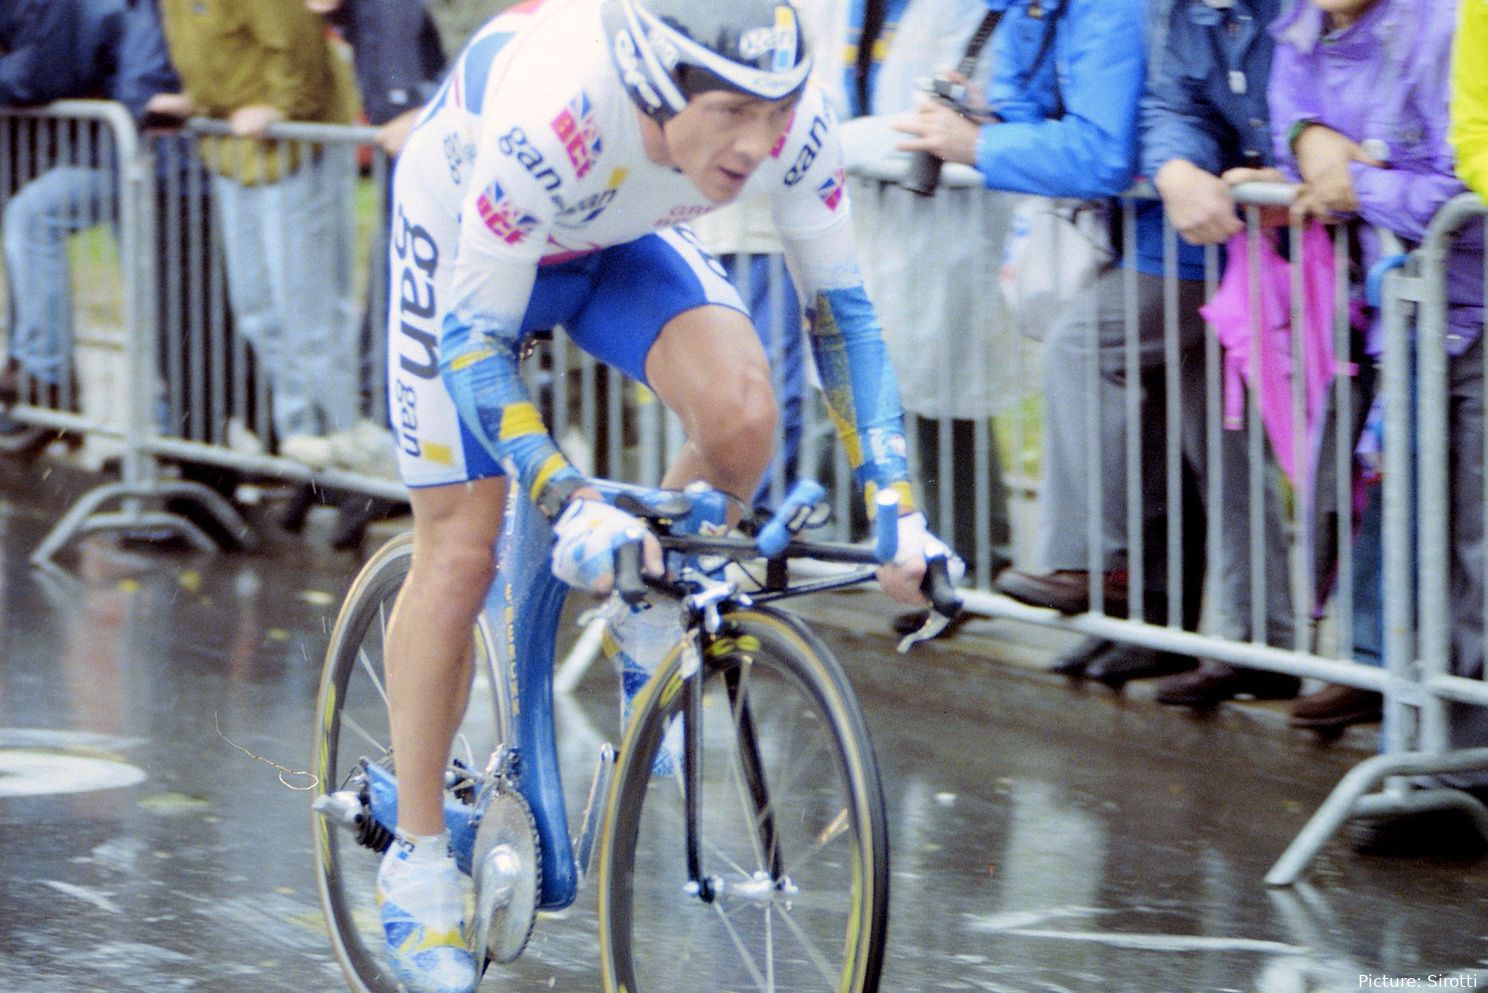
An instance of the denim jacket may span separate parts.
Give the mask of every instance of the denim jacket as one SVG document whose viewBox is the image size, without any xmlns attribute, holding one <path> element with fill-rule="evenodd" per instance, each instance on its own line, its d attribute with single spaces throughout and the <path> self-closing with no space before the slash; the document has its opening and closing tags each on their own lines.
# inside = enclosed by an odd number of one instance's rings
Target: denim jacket
<svg viewBox="0 0 1488 993">
<path fill-rule="evenodd" d="M 1282 0 L 1240 0 L 1229 9 L 1217 9 L 1200 0 L 1173 0 L 1165 27 L 1164 42 L 1156 54 L 1140 113 L 1141 173 L 1151 179 L 1166 162 L 1181 158 L 1215 175 L 1233 167 L 1271 165 L 1272 153 L 1266 94 L 1274 48 L 1267 28 L 1280 11 Z"/>
</svg>

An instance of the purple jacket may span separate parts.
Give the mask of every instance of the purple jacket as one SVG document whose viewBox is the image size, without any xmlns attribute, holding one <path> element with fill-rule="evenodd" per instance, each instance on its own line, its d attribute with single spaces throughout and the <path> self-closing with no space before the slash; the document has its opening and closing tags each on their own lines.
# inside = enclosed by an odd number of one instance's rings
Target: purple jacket
<svg viewBox="0 0 1488 993">
<path fill-rule="evenodd" d="M 1328 32 L 1324 12 L 1307 0 L 1301 0 L 1271 27 L 1277 42 L 1267 96 L 1277 165 L 1295 181 L 1298 177 L 1289 139 L 1296 123 L 1313 120 L 1364 144 L 1373 156 L 1387 162 L 1386 169 L 1355 163 L 1350 167 L 1358 198 L 1364 266 L 1373 266 L 1382 251 L 1371 225 L 1389 229 L 1411 244 L 1420 241 L 1430 220 L 1444 202 L 1466 189 L 1455 174 L 1452 150 L 1447 141 L 1450 49 L 1456 14 L 1456 0 L 1379 0 L 1353 25 L 1339 32 Z M 1456 356 L 1481 335 L 1483 318 L 1482 224 L 1474 221 L 1461 236 L 1447 266 L 1449 311 L 1447 349 Z M 1368 332 L 1367 351 L 1378 356 L 1382 345 L 1377 324 Z"/>
</svg>

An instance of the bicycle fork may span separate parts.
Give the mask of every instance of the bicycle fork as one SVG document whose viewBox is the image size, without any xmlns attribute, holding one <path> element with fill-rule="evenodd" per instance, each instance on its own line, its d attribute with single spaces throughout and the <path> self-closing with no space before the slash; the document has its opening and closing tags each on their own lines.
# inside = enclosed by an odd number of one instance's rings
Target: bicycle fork
<svg viewBox="0 0 1488 993">
<path fill-rule="evenodd" d="M 747 690 L 744 663 L 722 673 L 736 742 L 740 775 L 750 803 L 756 844 L 765 868 L 746 881 L 728 883 L 721 877 L 705 875 L 702 868 L 701 787 L 703 773 L 702 730 L 704 666 L 698 664 L 692 673 L 686 674 L 681 716 L 683 721 L 683 779 L 687 876 L 685 891 L 708 905 L 725 896 L 760 903 L 770 903 L 778 892 L 794 893 L 794 886 L 784 874 L 772 803 Z M 709 632 L 703 638 L 703 653 L 712 652 L 714 643 Z M 716 622 L 703 628 L 706 633 L 710 626 L 716 631 Z"/>
</svg>

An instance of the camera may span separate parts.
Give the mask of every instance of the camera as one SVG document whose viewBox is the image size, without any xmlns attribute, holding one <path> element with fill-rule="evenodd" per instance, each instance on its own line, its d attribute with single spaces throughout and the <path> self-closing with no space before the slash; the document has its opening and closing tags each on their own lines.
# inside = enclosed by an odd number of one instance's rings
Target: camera
<svg viewBox="0 0 1488 993">
<path fill-rule="evenodd" d="M 914 193 L 923 196 L 932 196 L 938 186 L 943 160 L 932 153 L 923 151 L 911 153 L 906 174 L 899 184 Z M 926 81 L 924 91 L 934 99 L 968 117 L 971 113 L 964 103 L 966 91 L 964 86 L 945 77 L 937 76 Z"/>
</svg>

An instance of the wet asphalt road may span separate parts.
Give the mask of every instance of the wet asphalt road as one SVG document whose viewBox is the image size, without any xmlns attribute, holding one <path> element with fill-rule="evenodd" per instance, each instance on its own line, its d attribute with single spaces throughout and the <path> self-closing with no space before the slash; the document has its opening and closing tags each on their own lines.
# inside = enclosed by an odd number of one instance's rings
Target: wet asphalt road
<svg viewBox="0 0 1488 993">
<path fill-rule="evenodd" d="M 974 623 L 979 637 L 901 658 L 877 635 L 885 610 L 877 596 L 842 597 L 809 606 L 823 625 L 846 620 L 856 631 L 824 628 L 861 694 L 886 781 L 893 858 L 892 919 L 884 991 L 1252 991 L 1270 993 L 1398 988 L 1473 989 L 1487 985 L 1488 860 L 1362 858 L 1335 839 L 1297 889 L 1267 890 L 1261 877 L 1344 771 L 1364 756 L 1355 737 L 1330 748 L 1234 710 L 1203 721 L 1107 692 L 1080 691 L 1021 664 L 996 659 L 1001 634 L 1028 645 L 1029 631 Z M 274 535 L 269 554 L 208 556 L 130 549 L 105 536 L 79 542 L 65 558 L 70 579 L 33 571 L 25 559 L 74 492 L 72 479 L 2 466 L 0 470 L 0 993 L 223 991 L 257 993 L 345 988 L 325 935 L 311 873 L 308 796 L 283 786 L 273 762 L 291 771 L 308 767 L 313 704 L 327 632 L 358 558 L 328 550 L 319 518 L 302 539 Z M 483 990 L 597 989 L 592 892 L 560 919 L 544 919 L 518 968 L 488 975 Z M 614 679 L 597 665 L 559 714 L 586 756 L 614 721 Z"/>
</svg>

